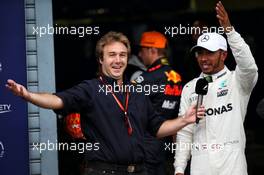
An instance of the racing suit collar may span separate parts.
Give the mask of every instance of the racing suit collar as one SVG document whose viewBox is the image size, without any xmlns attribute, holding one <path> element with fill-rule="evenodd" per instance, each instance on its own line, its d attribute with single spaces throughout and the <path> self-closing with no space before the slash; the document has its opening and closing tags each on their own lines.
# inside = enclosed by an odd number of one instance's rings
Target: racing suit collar
<svg viewBox="0 0 264 175">
<path fill-rule="evenodd" d="M 158 69 L 163 65 L 169 65 L 168 60 L 166 57 L 162 57 L 158 59 L 148 67 L 147 71 L 150 72 L 151 72 Z"/>
<path fill-rule="evenodd" d="M 209 75 L 209 74 L 202 73 L 201 72 L 200 77 L 203 77 L 212 76 L 212 80 L 214 81 L 219 78 L 223 76 L 228 72 L 229 72 L 229 70 L 225 65 L 224 68 L 220 71 L 214 74 Z"/>
</svg>

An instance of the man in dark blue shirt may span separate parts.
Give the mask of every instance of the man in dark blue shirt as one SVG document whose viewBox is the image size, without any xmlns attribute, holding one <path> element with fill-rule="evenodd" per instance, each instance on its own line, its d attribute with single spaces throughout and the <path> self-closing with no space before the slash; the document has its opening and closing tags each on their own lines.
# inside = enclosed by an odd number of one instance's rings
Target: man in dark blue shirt
<svg viewBox="0 0 264 175">
<path fill-rule="evenodd" d="M 204 115 L 203 107 L 196 111 L 194 106 L 189 109 L 184 116 L 177 119 L 163 121 L 154 111 L 148 97 L 141 93 L 127 82 L 123 81 L 123 73 L 127 65 L 128 57 L 130 53 L 130 45 L 127 37 L 121 33 L 109 32 L 98 41 L 96 48 L 97 57 L 100 64 L 99 71 L 100 75 L 98 79 L 88 80 L 81 83 L 68 90 L 58 93 L 53 94 L 45 93 L 36 93 L 30 92 L 23 86 L 12 80 L 8 80 L 6 85 L 13 93 L 38 106 L 49 109 L 53 109 L 56 113 L 65 115 L 69 113 L 76 112 L 81 113 L 81 123 L 84 134 L 88 142 L 94 144 L 96 149 L 86 150 L 86 160 L 88 161 L 87 168 L 83 175 L 131 174 L 140 175 L 145 174 L 143 163 L 145 150 L 143 144 L 143 140 L 146 130 L 150 131 L 155 137 L 163 137 L 174 134 L 180 129 L 190 123 L 195 122 L 195 113 L 197 112 L 200 118 Z"/>
</svg>

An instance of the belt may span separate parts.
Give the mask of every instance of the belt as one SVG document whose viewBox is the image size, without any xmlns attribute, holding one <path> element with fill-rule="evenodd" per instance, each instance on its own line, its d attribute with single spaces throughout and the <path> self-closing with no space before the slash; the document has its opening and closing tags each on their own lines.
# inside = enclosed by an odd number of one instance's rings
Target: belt
<svg viewBox="0 0 264 175">
<path fill-rule="evenodd" d="M 131 164 L 127 165 L 117 164 L 110 163 L 98 161 L 86 161 L 85 163 L 85 167 L 87 168 L 91 168 L 95 169 L 104 170 L 114 171 L 121 172 L 126 172 L 131 173 L 140 172 L 144 170 L 144 165 L 142 164 Z"/>
</svg>

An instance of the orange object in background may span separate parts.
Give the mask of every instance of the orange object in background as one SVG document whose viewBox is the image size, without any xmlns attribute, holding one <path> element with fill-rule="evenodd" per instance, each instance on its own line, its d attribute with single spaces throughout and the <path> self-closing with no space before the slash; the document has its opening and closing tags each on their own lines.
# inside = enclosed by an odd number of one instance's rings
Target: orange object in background
<svg viewBox="0 0 264 175">
<path fill-rule="evenodd" d="M 172 70 L 169 72 L 166 71 L 165 73 L 167 77 L 167 81 L 170 82 L 168 81 L 173 81 L 175 84 L 181 81 L 181 76 L 177 73 L 174 71 Z"/>
<path fill-rule="evenodd" d="M 72 113 L 68 115 L 65 118 L 65 128 L 67 133 L 72 137 L 76 139 L 85 139 L 85 138 L 82 131 L 81 126 L 80 114 L 78 113 Z"/>
<path fill-rule="evenodd" d="M 141 38 L 140 45 L 142 47 L 148 47 L 161 48 L 165 48 L 167 43 L 167 39 L 166 38 L 162 33 L 155 31 L 148 31 L 150 32 L 145 32 L 143 33 Z"/>
</svg>

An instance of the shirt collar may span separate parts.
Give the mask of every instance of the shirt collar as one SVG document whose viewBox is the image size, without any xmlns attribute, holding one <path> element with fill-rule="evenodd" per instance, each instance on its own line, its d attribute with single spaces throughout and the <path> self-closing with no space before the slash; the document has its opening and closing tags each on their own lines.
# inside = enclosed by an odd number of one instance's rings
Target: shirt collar
<svg viewBox="0 0 264 175">
<path fill-rule="evenodd" d="M 162 57 L 158 59 L 153 63 L 149 66 L 147 70 L 150 72 L 158 69 L 163 65 L 169 65 L 168 60 L 166 57 Z"/>
<path fill-rule="evenodd" d="M 220 71 L 214 74 L 209 75 L 209 74 L 202 73 L 201 72 L 200 77 L 212 76 L 212 80 L 214 81 L 219 78 L 225 75 L 229 70 L 225 65 L 224 68 Z"/>
<path fill-rule="evenodd" d="M 156 66 L 161 64 L 161 59 L 158 59 L 148 67 L 148 70 Z"/>
<path fill-rule="evenodd" d="M 117 80 L 111 77 L 107 76 L 103 74 L 104 75 L 99 75 L 102 77 L 106 84 L 112 85 L 116 84 L 114 85 L 117 85 Z M 124 76 L 123 81 L 123 83 L 128 84 L 129 83 L 128 79 Z"/>
</svg>

